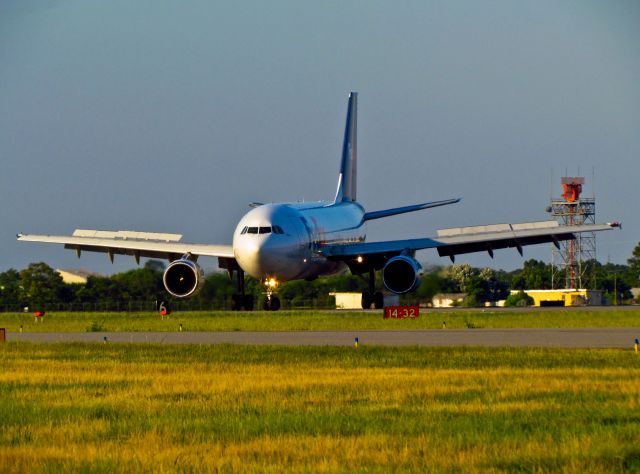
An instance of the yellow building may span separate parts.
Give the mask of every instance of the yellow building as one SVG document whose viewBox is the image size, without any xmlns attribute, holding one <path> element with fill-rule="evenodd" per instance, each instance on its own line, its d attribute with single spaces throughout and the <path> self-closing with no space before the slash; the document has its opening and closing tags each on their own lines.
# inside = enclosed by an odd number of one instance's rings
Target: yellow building
<svg viewBox="0 0 640 474">
<path fill-rule="evenodd" d="M 534 306 L 569 306 L 602 305 L 602 290 L 574 289 L 557 289 L 555 290 L 524 290 L 526 294 L 534 299 Z M 520 292 L 512 289 L 511 294 L 516 294 Z"/>
<path fill-rule="evenodd" d="M 98 274 L 81 269 L 66 270 L 64 269 L 56 269 L 55 271 L 60 274 L 62 278 L 64 283 L 75 284 L 87 284 L 87 276 L 97 276 Z"/>
</svg>

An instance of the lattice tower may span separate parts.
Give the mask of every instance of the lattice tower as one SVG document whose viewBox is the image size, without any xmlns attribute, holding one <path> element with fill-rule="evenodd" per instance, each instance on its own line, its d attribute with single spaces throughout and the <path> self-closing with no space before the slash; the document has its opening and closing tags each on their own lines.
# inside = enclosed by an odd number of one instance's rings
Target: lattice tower
<svg viewBox="0 0 640 474">
<path fill-rule="evenodd" d="M 560 284 L 561 277 L 560 272 L 564 273 L 564 288 L 575 289 L 590 287 L 595 288 L 595 277 L 593 265 L 587 265 L 587 262 L 596 260 L 596 241 L 594 233 L 579 233 L 575 240 L 562 241 L 558 242 L 558 247 L 553 247 L 552 256 L 552 284 L 554 288 Z M 550 209 L 551 214 L 557 219 L 560 225 L 567 226 L 589 224 L 595 224 L 595 198 L 581 198 L 582 186 L 584 182 L 584 177 L 564 177 L 560 179 L 563 187 L 563 193 L 561 198 L 552 198 Z"/>
</svg>

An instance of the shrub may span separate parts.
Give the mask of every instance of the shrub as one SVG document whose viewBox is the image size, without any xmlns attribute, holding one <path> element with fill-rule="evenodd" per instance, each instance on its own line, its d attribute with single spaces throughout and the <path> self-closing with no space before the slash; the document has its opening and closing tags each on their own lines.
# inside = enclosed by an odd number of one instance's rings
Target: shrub
<svg viewBox="0 0 640 474">
<path fill-rule="evenodd" d="M 533 306 L 534 302 L 533 298 L 528 295 L 522 290 L 517 293 L 509 295 L 505 301 L 505 307 L 516 307 Z"/>
<path fill-rule="evenodd" d="M 461 304 L 461 306 L 466 307 L 474 307 L 478 306 L 478 302 L 476 296 L 477 295 L 471 294 L 464 298 L 464 299 Z"/>
<path fill-rule="evenodd" d="M 105 328 L 101 322 L 92 322 L 92 324 L 86 328 L 86 332 L 105 332 Z"/>
</svg>

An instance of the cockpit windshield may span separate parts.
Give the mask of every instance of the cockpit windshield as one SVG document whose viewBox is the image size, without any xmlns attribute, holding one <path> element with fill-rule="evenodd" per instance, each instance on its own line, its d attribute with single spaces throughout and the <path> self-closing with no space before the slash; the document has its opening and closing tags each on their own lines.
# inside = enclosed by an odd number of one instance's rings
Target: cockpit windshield
<svg viewBox="0 0 640 474">
<path fill-rule="evenodd" d="M 268 226 L 252 227 L 245 226 L 240 233 L 242 235 L 247 234 L 268 234 L 273 233 L 282 235 L 284 232 L 282 228 L 278 225 L 274 225 L 273 227 Z"/>
</svg>

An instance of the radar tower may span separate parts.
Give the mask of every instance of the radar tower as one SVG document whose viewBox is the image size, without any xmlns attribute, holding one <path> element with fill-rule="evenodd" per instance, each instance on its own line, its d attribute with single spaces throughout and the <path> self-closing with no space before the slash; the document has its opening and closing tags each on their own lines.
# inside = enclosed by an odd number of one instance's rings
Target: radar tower
<svg viewBox="0 0 640 474">
<path fill-rule="evenodd" d="M 552 287 L 555 288 L 561 284 L 561 274 L 564 273 L 564 287 L 568 289 L 581 289 L 588 285 L 594 288 L 594 268 L 586 262 L 596 261 L 596 242 L 594 233 L 579 233 L 575 240 L 559 241 L 557 247 L 553 247 L 552 254 Z M 561 226 L 575 226 L 587 224 L 595 224 L 595 198 L 585 198 L 581 196 L 585 180 L 584 177 L 561 177 L 563 192 L 561 198 L 552 198 L 549 210 L 552 216 L 557 219 Z"/>
</svg>

